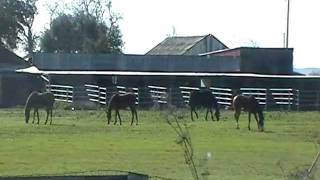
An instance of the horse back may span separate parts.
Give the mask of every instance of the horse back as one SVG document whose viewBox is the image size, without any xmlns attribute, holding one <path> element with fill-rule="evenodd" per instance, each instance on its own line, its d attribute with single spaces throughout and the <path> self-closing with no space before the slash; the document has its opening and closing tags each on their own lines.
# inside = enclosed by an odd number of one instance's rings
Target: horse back
<svg viewBox="0 0 320 180">
<path fill-rule="evenodd" d="M 135 106 L 136 98 L 135 94 L 131 93 L 127 93 L 123 94 L 118 93 L 114 95 L 113 95 L 110 100 L 109 102 L 109 106 L 112 106 L 114 108 L 118 108 L 118 109 L 122 108 L 131 107 Z"/>
<path fill-rule="evenodd" d="M 232 105 L 235 110 L 239 109 L 244 109 L 245 111 L 256 112 L 259 108 L 259 104 L 255 97 L 253 96 L 248 96 L 238 95 L 233 98 Z"/>
<path fill-rule="evenodd" d="M 212 106 L 216 104 L 217 102 L 216 98 L 215 97 L 210 90 L 201 90 L 199 91 L 195 91 L 191 92 L 190 96 L 189 105 L 192 107 L 202 107 L 200 106 L 207 107 Z"/>
<path fill-rule="evenodd" d="M 46 92 L 42 93 L 34 91 L 29 96 L 27 102 L 27 104 L 31 105 L 33 107 L 48 107 L 52 108 L 55 98 L 52 92 Z"/>
</svg>

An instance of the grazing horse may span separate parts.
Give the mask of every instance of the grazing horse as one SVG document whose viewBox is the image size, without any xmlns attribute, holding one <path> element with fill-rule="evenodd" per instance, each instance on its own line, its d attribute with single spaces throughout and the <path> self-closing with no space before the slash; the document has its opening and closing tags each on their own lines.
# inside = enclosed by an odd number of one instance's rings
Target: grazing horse
<svg viewBox="0 0 320 180">
<path fill-rule="evenodd" d="M 38 122 L 36 123 L 39 124 L 39 114 L 38 109 L 41 108 L 45 108 L 47 114 L 45 123 L 46 125 L 50 114 L 50 124 L 52 124 L 52 111 L 55 98 L 53 94 L 54 93 L 49 92 L 39 93 L 41 92 L 33 91 L 29 96 L 27 99 L 25 106 L 25 122 L 28 123 L 29 121 L 30 116 L 30 112 L 32 108 L 34 109 L 33 118 L 33 122 L 31 122 L 34 123 L 36 113 L 37 115 Z"/>
<path fill-rule="evenodd" d="M 213 119 L 212 109 L 215 108 L 215 116 L 218 122 L 220 116 L 219 105 L 218 105 L 216 97 L 213 95 L 211 91 L 207 89 L 203 89 L 203 90 L 191 92 L 190 97 L 189 104 L 191 112 L 191 117 L 192 121 L 194 121 L 193 116 L 193 112 L 195 113 L 197 118 L 198 118 L 198 113 L 197 115 L 196 108 L 198 108 L 203 107 L 207 109 L 206 115 L 205 119 L 207 120 L 207 117 L 210 110 L 211 116 L 212 121 Z"/>
<path fill-rule="evenodd" d="M 253 113 L 256 120 L 257 124 L 259 130 L 264 131 L 264 118 L 262 110 L 258 102 L 254 96 L 246 96 L 238 95 L 233 98 L 232 104 L 235 112 L 234 116 L 236 120 L 237 124 L 237 129 L 239 129 L 239 124 L 238 122 L 240 115 L 242 109 L 248 112 L 248 121 L 249 119 L 248 125 L 248 129 L 251 130 L 250 125 L 251 118 L 251 114 Z"/>
<path fill-rule="evenodd" d="M 138 125 L 138 118 L 136 109 L 135 105 L 136 107 L 135 101 L 136 103 L 136 95 L 132 93 L 128 93 L 122 94 L 118 93 L 116 94 L 115 94 L 111 97 L 109 102 L 108 105 L 107 115 L 108 123 L 109 124 L 111 119 L 111 115 L 112 109 L 114 109 L 116 113 L 115 116 L 115 120 L 114 124 L 118 123 L 117 122 L 117 117 L 118 117 L 120 121 L 120 126 L 122 123 L 122 122 L 119 111 L 120 109 L 124 109 L 128 107 L 130 108 L 132 117 L 131 125 L 133 124 L 134 118 L 135 116 L 136 120 L 136 125 Z"/>
</svg>

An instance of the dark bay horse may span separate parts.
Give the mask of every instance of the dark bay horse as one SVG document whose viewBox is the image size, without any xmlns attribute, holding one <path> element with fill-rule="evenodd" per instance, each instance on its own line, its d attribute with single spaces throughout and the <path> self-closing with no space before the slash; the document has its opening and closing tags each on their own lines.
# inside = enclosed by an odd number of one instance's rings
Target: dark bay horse
<svg viewBox="0 0 320 180">
<path fill-rule="evenodd" d="M 33 91 L 29 96 L 27 99 L 25 106 L 25 122 L 28 123 L 29 121 L 30 116 L 30 112 L 32 108 L 34 109 L 33 118 L 33 122 L 31 122 L 34 123 L 36 113 L 37 115 L 38 122 L 36 123 L 39 124 L 39 114 L 38 109 L 41 108 L 45 108 L 47 114 L 45 123 L 46 125 L 50 114 L 50 124 L 52 124 L 52 111 L 55 98 L 53 94 L 54 93 L 49 92 L 39 93 L 41 92 Z"/>
<path fill-rule="evenodd" d="M 239 125 L 238 121 L 240 116 L 241 110 L 247 111 L 248 113 L 248 121 L 249 119 L 248 125 L 248 129 L 251 130 L 250 125 L 251 118 L 251 114 L 254 114 L 257 124 L 259 130 L 264 131 L 264 118 L 262 110 L 258 102 L 254 96 L 248 96 L 238 95 L 234 97 L 233 100 L 232 104 L 235 112 L 234 116 L 236 120 L 237 124 L 237 129 L 239 129 Z"/>
<path fill-rule="evenodd" d="M 218 121 L 219 121 L 220 115 L 219 106 L 216 98 L 209 89 L 203 89 L 203 90 L 191 92 L 189 102 L 189 104 L 191 112 L 191 117 L 192 121 L 194 121 L 193 116 L 193 112 L 195 113 L 197 118 L 198 118 L 198 115 L 196 111 L 196 108 L 200 108 L 203 107 L 207 109 L 206 115 L 205 119 L 207 120 L 207 117 L 210 110 L 211 115 L 211 119 L 213 120 L 213 116 L 212 109 L 215 108 L 215 116 L 217 120 Z"/>
<path fill-rule="evenodd" d="M 136 125 L 138 125 L 138 118 L 136 109 L 135 105 L 136 107 L 135 101 L 136 103 L 136 95 L 132 93 L 128 93 L 122 94 L 118 93 L 116 94 L 115 94 L 111 97 L 109 102 L 108 105 L 107 115 L 108 123 L 109 124 L 111 119 L 111 115 L 112 109 L 114 109 L 116 114 L 115 115 L 115 120 L 114 124 L 118 123 L 117 122 L 117 117 L 118 117 L 120 121 L 120 126 L 122 123 L 122 122 L 119 111 L 121 109 L 125 109 L 128 107 L 130 108 L 132 117 L 131 125 L 133 124 L 134 118 L 135 116 L 136 120 Z"/>
</svg>

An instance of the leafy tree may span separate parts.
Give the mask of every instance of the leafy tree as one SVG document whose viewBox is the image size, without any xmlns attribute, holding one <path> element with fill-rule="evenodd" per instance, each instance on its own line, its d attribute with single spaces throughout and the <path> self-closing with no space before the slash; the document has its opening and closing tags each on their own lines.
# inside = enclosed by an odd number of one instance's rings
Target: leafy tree
<svg viewBox="0 0 320 180">
<path fill-rule="evenodd" d="M 24 46 L 24 49 L 30 52 L 35 48 L 36 37 L 32 31 L 32 27 L 34 19 L 35 14 L 37 13 L 37 9 L 35 4 L 37 0 L 1 0 L 0 3 L 0 44 L 8 48 L 12 49 L 16 49 L 21 42 Z"/>
<path fill-rule="evenodd" d="M 68 14 L 65 12 L 55 12 L 58 16 L 52 19 L 50 25 L 50 29 L 46 30 L 41 38 L 40 46 L 42 51 L 47 52 L 55 52 L 78 53 L 120 53 L 122 45 L 123 45 L 121 33 L 117 23 L 119 16 L 114 15 L 111 11 L 111 1 L 87 0 L 79 0 L 72 9 L 72 13 Z M 107 9 L 109 13 L 107 17 L 104 13 Z M 104 20 L 108 18 L 108 21 Z"/>
</svg>

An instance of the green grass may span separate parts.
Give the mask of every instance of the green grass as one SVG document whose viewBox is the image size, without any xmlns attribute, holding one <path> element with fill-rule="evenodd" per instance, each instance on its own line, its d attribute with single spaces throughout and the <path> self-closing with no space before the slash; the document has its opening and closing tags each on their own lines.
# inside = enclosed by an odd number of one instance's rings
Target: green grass
<svg viewBox="0 0 320 180">
<path fill-rule="evenodd" d="M 54 125 L 44 125 L 44 111 L 41 115 L 42 120 L 40 125 L 24 124 L 23 109 L 1 109 L 0 114 L 0 176 L 38 175 L 51 175 L 74 174 L 81 172 L 88 174 L 101 174 L 108 173 L 104 170 L 116 170 L 129 171 L 147 174 L 151 176 L 157 176 L 180 179 L 192 179 L 189 169 L 185 162 L 182 148 L 175 141 L 177 137 L 174 131 L 166 122 L 164 114 L 157 111 L 139 111 L 140 124 L 136 126 L 130 126 L 129 117 L 129 112 L 122 113 L 123 125 L 106 125 L 105 115 L 102 110 L 92 111 L 72 111 L 58 110 L 54 112 Z M 283 174 L 278 164 L 280 163 L 284 170 L 286 175 L 295 174 L 309 167 L 313 160 L 318 150 L 315 145 L 320 138 L 319 122 L 320 113 L 316 112 L 266 112 L 265 133 L 258 132 L 254 120 L 251 125 L 252 131 L 247 131 L 247 114 L 243 113 L 240 119 L 240 130 L 235 129 L 236 125 L 232 112 L 224 111 L 220 122 L 204 121 L 202 112 L 198 121 L 190 122 L 189 112 L 185 112 L 193 144 L 197 162 L 208 152 L 212 152 L 213 158 L 208 161 L 209 179 L 285 179 Z"/>
</svg>

